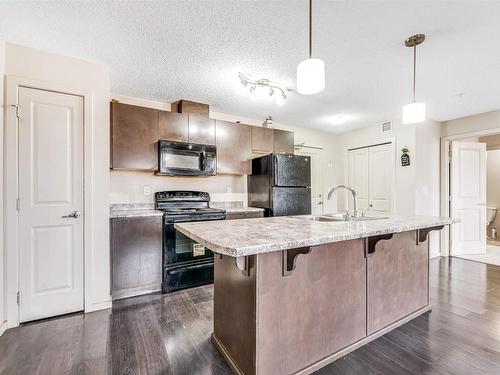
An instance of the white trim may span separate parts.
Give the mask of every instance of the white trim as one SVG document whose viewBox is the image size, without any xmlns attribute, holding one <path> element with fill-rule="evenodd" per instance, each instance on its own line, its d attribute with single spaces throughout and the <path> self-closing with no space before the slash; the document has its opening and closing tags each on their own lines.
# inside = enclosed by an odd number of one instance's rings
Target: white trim
<svg viewBox="0 0 500 375">
<path fill-rule="evenodd" d="M 361 148 L 365 148 L 374 147 L 381 144 L 387 143 L 391 143 L 391 150 L 393 162 L 392 169 L 391 180 L 391 205 L 390 212 L 396 212 L 396 173 L 397 169 L 398 161 L 396 157 L 396 137 L 391 137 L 386 139 L 378 141 L 373 143 L 352 145 L 344 150 L 344 180 L 347 185 L 349 181 L 349 150 Z M 344 205 L 346 209 L 348 208 L 349 196 L 350 192 L 346 191 L 344 197 Z"/>
<path fill-rule="evenodd" d="M 110 299 L 109 301 L 105 301 L 92 303 L 86 303 L 84 312 L 87 313 L 88 313 L 105 309 L 108 309 L 112 307 L 112 302 Z"/>
<path fill-rule="evenodd" d="M 111 304 L 111 299 L 97 303 L 92 303 L 92 297 L 94 277 L 92 267 L 94 252 L 94 236 L 92 223 L 94 222 L 92 203 L 93 199 L 93 172 L 94 168 L 92 159 L 93 151 L 92 141 L 93 137 L 94 114 L 94 92 L 91 88 L 40 81 L 10 75 L 6 77 L 6 117 L 5 128 L 5 193 L 4 198 L 6 266 L 6 310 L 7 328 L 19 326 L 19 307 L 17 303 L 17 296 L 19 277 L 18 250 L 18 215 L 15 204 L 18 192 L 18 165 L 17 150 L 18 146 L 17 133 L 17 120 L 14 109 L 10 109 L 9 105 L 18 104 L 18 87 L 27 87 L 64 93 L 83 97 L 84 113 L 84 221 L 83 229 L 84 233 L 84 311 L 94 311 L 100 308 L 108 308 Z"/>
<path fill-rule="evenodd" d="M 450 135 L 441 137 L 441 187 L 440 192 L 441 202 L 440 215 L 444 217 L 450 217 L 449 195 L 450 179 L 449 168 L 450 160 L 449 155 L 451 142 L 454 141 L 466 138 L 487 136 L 489 135 L 500 134 L 500 128 L 492 128 L 494 129 L 489 129 L 463 133 L 454 135 Z M 451 256 L 451 251 L 450 244 L 451 240 L 449 226 L 445 226 L 442 231 L 441 236 L 441 256 Z"/>
<path fill-rule="evenodd" d="M 0 336 L 2 336 L 2 334 L 6 331 L 7 327 L 7 322 L 5 321 L 1 322 L 0 323 Z"/>
</svg>

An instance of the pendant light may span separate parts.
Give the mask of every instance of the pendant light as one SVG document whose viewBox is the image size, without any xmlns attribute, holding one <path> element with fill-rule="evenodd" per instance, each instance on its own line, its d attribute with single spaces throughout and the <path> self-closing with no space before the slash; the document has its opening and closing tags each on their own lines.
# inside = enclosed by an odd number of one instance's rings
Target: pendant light
<svg viewBox="0 0 500 375">
<path fill-rule="evenodd" d="M 306 95 L 310 95 L 318 93 L 324 90 L 325 86 L 325 63 L 320 58 L 312 58 L 312 0 L 309 0 L 309 58 L 299 63 L 297 67 L 297 91 L 301 94 Z"/>
<path fill-rule="evenodd" d="M 410 37 L 405 41 L 405 46 L 413 49 L 413 101 L 403 107 L 402 120 L 403 124 L 412 124 L 419 123 L 424 121 L 426 117 L 426 108 L 425 103 L 421 102 L 416 102 L 415 94 L 416 92 L 416 47 L 425 41 L 425 34 L 418 34 Z"/>
</svg>

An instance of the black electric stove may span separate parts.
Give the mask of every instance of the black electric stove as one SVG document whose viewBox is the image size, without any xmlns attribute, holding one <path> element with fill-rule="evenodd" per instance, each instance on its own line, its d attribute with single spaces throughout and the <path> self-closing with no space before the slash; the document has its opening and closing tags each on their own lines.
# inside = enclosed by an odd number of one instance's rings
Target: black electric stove
<svg viewBox="0 0 500 375">
<path fill-rule="evenodd" d="M 225 220 L 225 210 L 212 208 L 209 207 L 210 196 L 207 192 L 185 191 L 165 191 L 155 193 L 156 208 L 163 211 L 163 272 L 162 289 L 164 293 L 205 284 L 213 283 L 213 253 L 209 250 L 175 229 L 174 224 L 180 222 L 218 220 Z"/>
</svg>

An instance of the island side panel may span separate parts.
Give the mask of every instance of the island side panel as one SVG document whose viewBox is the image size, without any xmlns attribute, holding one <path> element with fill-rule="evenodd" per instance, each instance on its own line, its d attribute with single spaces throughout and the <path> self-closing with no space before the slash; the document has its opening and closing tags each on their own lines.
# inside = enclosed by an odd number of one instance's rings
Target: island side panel
<svg viewBox="0 0 500 375">
<path fill-rule="evenodd" d="M 368 313 L 368 336 L 416 311 L 429 305 L 429 278 L 428 267 L 429 263 L 428 240 L 417 245 L 416 240 L 416 230 L 393 235 L 393 239 L 380 241 L 376 244 L 375 253 L 367 257 Z"/>
<path fill-rule="evenodd" d="M 244 275 L 241 270 L 237 268 L 234 257 L 214 255 L 214 333 L 216 345 L 224 345 L 222 352 L 226 351 L 230 358 L 226 358 L 233 367 L 235 363 L 238 368 L 235 372 L 245 374 L 255 374 L 256 336 L 256 309 L 255 305 L 256 299 L 255 293 L 256 277 L 254 262 L 254 256 L 250 256 L 250 275 Z"/>
<path fill-rule="evenodd" d="M 292 374 L 344 348 L 366 336 L 366 260 L 364 256 L 363 240 L 359 239 L 313 247 L 309 254 L 298 256 L 295 269 L 290 276 L 282 276 L 282 252 L 259 254 L 256 259 L 257 277 L 257 375 L 276 374 Z"/>
</svg>

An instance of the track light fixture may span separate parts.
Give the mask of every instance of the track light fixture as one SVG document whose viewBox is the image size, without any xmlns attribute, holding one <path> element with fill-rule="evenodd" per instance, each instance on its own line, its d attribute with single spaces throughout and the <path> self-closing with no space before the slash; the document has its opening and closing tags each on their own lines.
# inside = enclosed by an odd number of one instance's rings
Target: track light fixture
<svg viewBox="0 0 500 375">
<path fill-rule="evenodd" d="M 244 88 L 248 87 L 249 92 L 253 94 L 260 92 L 266 93 L 266 97 L 272 97 L 276 94 L 279 94 L 278 99 L 284 101 L 287 97 L 287 93 L 293 90 L 284 87 L 277 83 L 264 78 L 256 80 L 247 77 L 241 73 L 239 73 L 239 78 L 241 83 Z"/>
</svg>

